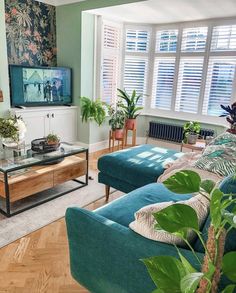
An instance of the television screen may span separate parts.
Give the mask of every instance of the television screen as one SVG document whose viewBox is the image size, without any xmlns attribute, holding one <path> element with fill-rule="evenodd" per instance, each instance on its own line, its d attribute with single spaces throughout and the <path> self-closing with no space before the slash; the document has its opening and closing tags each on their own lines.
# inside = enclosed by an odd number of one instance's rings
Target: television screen
<svg viewBox="0 0 236 293">
<path fill-rule="evenodd" d="M 71 69 L 67 68 L 57 67 L 29 67 L 13 65 L 10 65 L 10 77 L 11 99 L 11 106 L 29 106 L 52 105 L 72 104 L 71 83 Z"/>
</svg>

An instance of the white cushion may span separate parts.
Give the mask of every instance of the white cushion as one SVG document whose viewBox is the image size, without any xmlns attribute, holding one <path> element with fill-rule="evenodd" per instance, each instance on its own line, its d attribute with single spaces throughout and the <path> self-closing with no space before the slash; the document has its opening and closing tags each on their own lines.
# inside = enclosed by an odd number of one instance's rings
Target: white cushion
<svg viewBox="0 0 236 293">
<path fill-rule="evenodd" d="M 135 220 L 128 225 L 132 230 L 141 235 L 152 240 L 166 243 L 175 244 L 179 246 L 185 246 L 185 242 L 180 238 L 167 232 L 160 230 L 155 229 L 156 220 L 153 215 L 153 213 L 157 212 L 171 205 L 176 203 L 172 201 L 167 202 L 163 202 L 149 205 L 142 208 L 135 213 Z M 209 202 L 206 198 L 199 194 L 189 199 L 184 201 L 180 201 L 177 203 L 185 204 L 191 207 L 196 211 L 198 218 L 199 226 L 201 227 L 205 221 L 206 217 L 208 216 L 209 208 Z M 194 241 L 196 237 L 195 233 L 189 231 L 188 236 L 188 240 L 190 243 Z"/>
</svg>

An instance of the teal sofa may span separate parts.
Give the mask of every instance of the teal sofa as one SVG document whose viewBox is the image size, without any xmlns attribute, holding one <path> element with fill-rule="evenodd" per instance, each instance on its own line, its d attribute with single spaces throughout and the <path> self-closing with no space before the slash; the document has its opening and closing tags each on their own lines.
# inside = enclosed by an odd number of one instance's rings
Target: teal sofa
<svg viewBox="0 0 236 293">
<path fill-rule="evenodd" d="M 97 293 L 149 293 L 153 291 L 155 287 L 140 259 L 152 256 L 161 255 L 168 255 L 177 256 L 177 252 L 175 247 L 171 245 L 146 239 L 129 229 L 129 223 L 134 220 L 134 213 L 143 206 L 154 203 L 173 200 L 177 201 L 190 198 L 191 194 L 181 195 L 175 194 L 166 189 L 162 184 L 156 183 L 152 183 L 133 191 L 122 197 L 93 212 L 83 209 L 74 207 L 67 209 L 66 216 L 66 220 L 69 243 L 71 272 L 74 279 L 87 288 L 90 292 Z M 236 182 L 231 178 L 227 178 L 221 185 L 221 189 L 225 192 L 231 192 L 236 193 Z M 232 229 L 227 239 L 226 251 L 231 251 L 236 250 L 236 231 Z M 181 253 L 189 260 L 194 267 L 199 267 L 191 251 L 185 248 L 180 248 Z M 200 243 L 197 240 L 194 244 L 194 248 L 199 258 L 203 258 L 203 251 Z M 209 216 L 203 228 L 203 233 L 206 238 L 209 222 Z M 227 280 L 221 279 L 221 286 L 223 287 L 227 284 Z"/>
<path fill-rule="evenodd" d="M 166 163 L 173 161 L 179 158 L 183 153 L 168 149 L 161 148 L 153 145 L 146 144 L 122 150 L 102 156 L 98 161 L 98 171 L 99 169 L 98 179 L 99 183 L 105 184 L 106 188 L 106 197 L 108 201 L 110 187 L 112 187 L 123 192 L 127 193 L 150 183 L 156 182 L 158 178 L 164 171 L 164 167 Z"/>
</svg>

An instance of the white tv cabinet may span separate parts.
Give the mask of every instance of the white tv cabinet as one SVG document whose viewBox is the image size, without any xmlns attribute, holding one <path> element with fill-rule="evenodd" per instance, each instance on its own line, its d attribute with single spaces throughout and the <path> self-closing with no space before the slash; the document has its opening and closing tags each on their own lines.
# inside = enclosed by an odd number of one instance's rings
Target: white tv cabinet
<svg viewBox="0 0 236 293">
<path fill-rule="evenodd" d="M 53 106 L 51 107 L 28 107 L 24 109 L 12 108 L 11 111 L 14 114 L 22 117 L 25 122 L 27 127 L 27 131 L 25 140 L 26 144 L 30 144 L 33 139 L 45 137 L 50 133 L 56 134 L 60 137 L 61 141 L 70 142 L 77 142 L 77 118 L 78 112 L 76 106 L 66 107 L 68 106 Z"/>
</svg>

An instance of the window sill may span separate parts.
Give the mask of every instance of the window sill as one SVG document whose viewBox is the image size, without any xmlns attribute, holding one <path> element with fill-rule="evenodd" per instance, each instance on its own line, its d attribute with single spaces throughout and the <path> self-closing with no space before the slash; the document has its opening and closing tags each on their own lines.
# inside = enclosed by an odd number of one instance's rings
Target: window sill
<svg viewBox="0 0 236 293">
<path fill-rule="evenodd" d="M 194 115 L 190 113 L 178 113 L 170 111 L 159 110 L 153 109 L 148 109 L 150 110 L 143 111 L 140 116 L 147 116 L 163 118 L 179 121 L 196 121 L 206 125 L 211 125 L 218 126 L 223 128 L 227 128 L 229 127 L 227 122 L 226 122 L 225 118 L 219 117 L 200 115 Z"/>
</svg>

